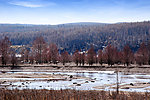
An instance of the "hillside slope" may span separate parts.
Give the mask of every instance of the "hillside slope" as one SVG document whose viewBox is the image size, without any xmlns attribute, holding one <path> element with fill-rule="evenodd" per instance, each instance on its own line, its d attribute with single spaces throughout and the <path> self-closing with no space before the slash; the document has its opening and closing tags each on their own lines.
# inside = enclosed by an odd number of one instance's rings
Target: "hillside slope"
<svg viewBox="0 0 150 100">
<path fill-rule="evenodd" d="M 129 44 L 132 49 L 135 50 L 138 48 L 140 43 L 143 42 L 148 42 L 150 39 L 150 23 L 149 21 L 147 22 L 125 23 L 110 24 L 92 23 L 82 23 L 54 25 L 34 25 L 8 24 L 0 24 L 0 38 L 7 36 L 9 37 L 13 45 L 22 45 L 31 44 L 34 39 L 39 36 L 43 36 L 48 43 L 52 42 L 57 44 L 60 49 L 60 47 L 64 48 L 69 51 L 72 52 L 76 49 L 81 49 L 85 50 L 89 48 L 91 46 L 89 45 L 94 45 L 95 49 L 97 50 L 102 48 L 108 44 L 111 44 L 115 46 L 119 49 L 121 49 L 125 44 Z"/>
</svg>

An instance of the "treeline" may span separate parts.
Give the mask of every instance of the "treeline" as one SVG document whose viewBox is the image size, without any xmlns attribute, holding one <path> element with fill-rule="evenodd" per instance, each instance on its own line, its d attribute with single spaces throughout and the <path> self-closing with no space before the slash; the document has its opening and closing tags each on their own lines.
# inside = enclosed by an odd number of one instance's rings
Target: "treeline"
<svg viewBox="0 0 150 100">
<path fill-rule="evenodd" d="M 73 24 L 53 25 L 0 25 L 0 38 L 5 37 L 5 36 L 9 37 L 13 45 L 27 45 L 32 43 L 36 37 L 42 36 L 48 44 L 49 43 L 53 43 L 57 44 L 58 48 L 63 48 L 69 52 L 73 52 L 77 49 L 86 50 L 88 50 L 92 44 L 97 52 L 100 49 L 102 49 L 109 44 L 116 47 L 120 50 L 127 44 L 130 46 L 133 51 L 137 51 L 137 50 L 142 42 L 143 42 L 147 43 L 150 39 L 150 22 L 148 21 L 146 22 L 124 23 L 110 24 L 93 24 L 95 23 L 90 24 L 86 23 L 82 24 L 83 23 L 77 24 Z"/>
<path fill-rule="evenodd" d="M 32 46 L 33 47 L 27 48 L 23 48 L 20 53 L 20 56 L 17 56 L 17 53 L 13 47 L 12 49 L 11 43 L 8 37 L 6 37 L 0 40 L 0 61 L 2 65 L 12 64 L 14 67 L 14 65 L 27 63 L 34 64 L 53 63 L 53 64 L 62 63 L 64 66 L 67 62 L 68 63 L 74 62 L 77 66 L 85 66 L 83 65 L 88 64 L 91 66 L 94 64 L 98 64 L 98 63 L 102 65 L 105 64 L 109 64 L 107 65 L 111 66 L 115 64 L 123 64 L 127 66 L 128 66 L 131 64 L 147 65 L 149 64 L 150 66 L 150 43 L 148 44 L 142 43 L 139 48 L 136 52 L 133 52 L 129 46 L 127 45 L 125 45 L 123 49 L 120 51 L 115 47 L 109 44 L 103 49 L 98 50 L 98 52 L 95 51 L 93 45 L 86 51 L 77 50 L 72 54 L 64 50 L 59 50 L 56 44 L 51 43 L 49 44 L 45 41 L 43 37 L 38 37 L 33 41 Z"/>
</svg>

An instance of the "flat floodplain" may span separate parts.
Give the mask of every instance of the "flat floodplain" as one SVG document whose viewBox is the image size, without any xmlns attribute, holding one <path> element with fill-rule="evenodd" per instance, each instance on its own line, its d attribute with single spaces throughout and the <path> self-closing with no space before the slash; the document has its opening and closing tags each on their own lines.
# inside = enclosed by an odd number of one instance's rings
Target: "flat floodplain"
<svg viewBox="0 0 150 100">
<path fill-rule="evenodd" d="M 63 68 L 51 67 L 21 67 L 16 69 L 12 69 L 8 67 L 6 68 L 1 68 L 0 77 L 0 88 L 3 89 L 7 89 L 12 90 L 17 89 L 21 90 L 26 89 L 38 89 L 57 90 L 66 89 L 85 90 L 98 90 L 111 91 L 115 91 L 116 89 L 116 75 L 115 70 L 109 69 L 104 71 L 104 68 L 103 70 L 90 68 L 75 68 L 77 67 L 69 68 L 68 67 L 61 69 Z M 131 92 L 149 92 L 150 90 L 150 83 L 149 78 L 150 80 L 150 74 L 146 73 L 133 71 L 133 69 L 128 69 L 128 72 L 123 69 L 121 70 L 124 70 L 119 72 L 119 89 L 120 91 Z"/>
</svg>

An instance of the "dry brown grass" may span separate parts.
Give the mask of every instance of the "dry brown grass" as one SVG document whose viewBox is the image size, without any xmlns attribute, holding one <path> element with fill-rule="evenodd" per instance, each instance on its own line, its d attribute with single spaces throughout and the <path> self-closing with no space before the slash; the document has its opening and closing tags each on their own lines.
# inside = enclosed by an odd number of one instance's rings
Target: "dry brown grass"
<svg viewBox="0 0 150 100">
<path fill-rule="evenodd" d="M 93 90 L 86 91 L 70 90 L 8 90 L 0 89 L 0 100 L 149 100 L 150 98 L 150 93 L 145 92 L 145 93 L 128 92 L 121 92 L 118 94 L 116 94 L 116 92 L 97 91 L 91 91 Z"/>
</svg>

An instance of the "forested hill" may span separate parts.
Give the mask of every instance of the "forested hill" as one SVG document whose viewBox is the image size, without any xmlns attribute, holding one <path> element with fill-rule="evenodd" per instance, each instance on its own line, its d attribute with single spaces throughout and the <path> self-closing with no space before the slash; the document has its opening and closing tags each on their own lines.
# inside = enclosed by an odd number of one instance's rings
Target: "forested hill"
<svg viewBox="0 0 150 100">
<path fill-rule="evenodd" d="M 110 24 L 98 23 L 73 23 L 69 24 L 53 25 L 43 25 L 13 24 L 0 24 L 0 38 L 1 38 L 5 36 L 9 37 L 13 45 L 24 45 L 31 44 L 34 39 L 39 36 L 43 36 L 48 43 L 52 42 L 57 44 L 59 48 L 66 48 L 64 49 L 72 52 L 76 49 L 80 49 L 85 50 L 89 48 L 91 44 L 92 45 L 94 46 L 96 50 L 104 47 L 108 44 L 111 44 L 119 48 L 120 50 L 125 44 L 129 44 L 132 49 L 134 50 L 138 48 L 138 47 L 141 42 L 148 42 L 150 39 L 150 24 L 149 20 L 148 22 L 125 23 Z"/>
</svg>

